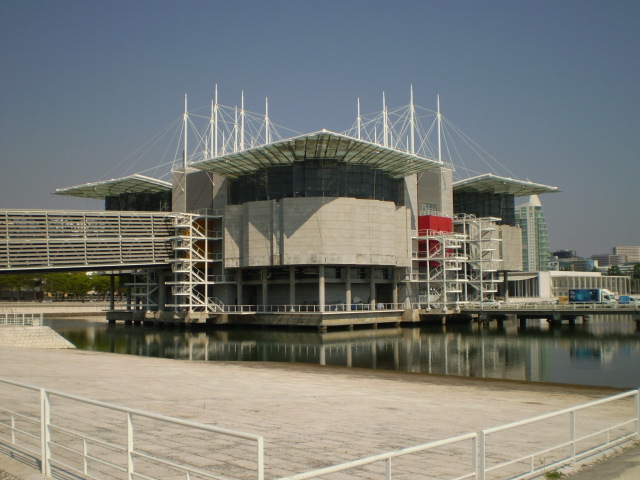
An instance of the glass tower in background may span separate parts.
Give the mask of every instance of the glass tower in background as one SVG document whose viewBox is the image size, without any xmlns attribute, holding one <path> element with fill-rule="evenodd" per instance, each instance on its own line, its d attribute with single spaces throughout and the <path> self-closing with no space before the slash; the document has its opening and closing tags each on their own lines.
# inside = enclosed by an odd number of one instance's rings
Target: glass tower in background
<svg viewBox="0 0 640 480">
<path fill-rule="evenodd" d="M 545 271 L 549 269 L 550 254 L 549 250 L 548 231 L 541 204 L 537 195 L 533 195 L 529 197 L 529 201 L 521 205 L 517 206 L 515 212 L 516 224 L 520 226 L 522 231 L 523 261 L 523 266 L 525 271 Z"/>
</svg>

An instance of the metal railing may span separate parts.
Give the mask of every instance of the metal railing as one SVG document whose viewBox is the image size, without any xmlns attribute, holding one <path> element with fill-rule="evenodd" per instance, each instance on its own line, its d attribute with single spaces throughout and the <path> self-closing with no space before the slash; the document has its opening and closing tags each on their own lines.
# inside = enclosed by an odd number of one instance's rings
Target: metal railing
<svg viewBox="0 0 640 480">
<path fill-rule="evenodd" d="M 640 390 L 634 390 L 614 396 L 524 420 L 447 439 L 376 455 L 279 479 L 284 480 L 305 480 L 354 469 L 384 461 L 384 471 L 375 476 L 368 472 L 366 478 L 382 478 L 389 480 L 393 478 L 392 459 L 422 453 L 420 461 L 423 466 L 422 474 L 418 478 L 436 478 L 430 471 L 437 464 L 442 464 L 442 457 L 448 455 L 447 472 L 439 472 L 437 478 L 446 478 L 453 480 L 472 478 L 476 480 L 486 480 L 489 473 L 492 479 L 525 479 L 537 477 L 566 466 L 574 466 L 577 461 L 605 452 L 622 444 L 632 441 L 640 436 Z M 633 398 L 629 414 L 623 418 L 606 419 L 599 411 L 585 417 L 583 422 L 578 422 L 578 413 Z M 459 443 L 471 440 L 471 447 L 467 458 L 458 446 L 454 452 L 441 451 L 442 447 Z M 549 420 L 559 420 L 561 424 L 544 427 L 543 423 Z M 617 405 L 616 415 L 623 416 L 619 412 L 626 407 Z M 524 427 L 531 427 L 524 436 L 519 430 Z M 496 440 L 498 434 L 504 434 L 504 438 Z M 406 473 L 401 467 L 400 477 Z M 518 448 L 524 452 L 514 453 Z"/>
<path fill-rule="evenodd" d="M 323 468 L 318 470 L 281 478 L 278 480 L 303 480 L 320 477 L 325 475 L 352 470 L 384 461 L 384 474 L 377 478 L 392 479 L 393 465 L 392 460 L 408 456 L 436 450 L 451 445 L 456 445 L 466 441 L 471 442 L 466 463 L 459 447 L 451 455 L 456 454 L 455 465 L 450 464 L 451 470 L 461 468 L 462 472 L 458 472 L 451 477 L 446 477 L 452 480 L 461 480 L 469 478 L 475 478 L 477 466 L 475 454 L 477 450 L 477 433 L 468 434 L 390 452 L 372 456 L 333 466 Z M 440 451 L 436 454 L 440 456 L 447 454 Z M 376 472 L 367 472 L 371 474 Z"/>
<path fill-rule="evenodd" d="M 310 304 L 306 305 L 302 304 L 258 305 L 220 305 L 221 309 L 226 313 L 246 313 L 250 312 L 255 313 L 315 313 L 372 311 L 379 311 L 390 310 L 397 311 L 406 309 L 405 304 L 383 303 L 379 302 L 372 306 L 370 303 L 346 304 L 326 304 L 323 310 L 320 305 Z"/>
<path fill-rule="evenodd" d="M 117 478 L 129 480 L 139 479 L 150 480 L 167 478 L 167 475 L 180 475 L 187 479 L 249 479 L 264 480 L 264 437 L 120 406 L 8 380 L 0 379 L 2 385 L 39 393 L 39 400 L 25 401 L 24 397 L 4 395 L 0 407 L 0 439 L 4 438 L 12 448 L 27 452 L 39 458 L 43 476 L 52 477 L 52 467 L 98 480 Z M 220 452 L 224 452 L 233 468 L 225 464 Z M 250 456 L 255 457 L 254 467 L 246 467 L 251 463 Z M 238 472 L 238 463 L 243 463 L 242 472 Z M 88 412 L 83 416 L 80 412 L 83 408 Z M 105 419 L 101 422 L 96 419 L 104 415 Z M 24 408 L 32 408 L 28 414 Z M 233 446 L 234 439 L 239 442 Z"/>
<path fill-rule="evenodd" d="M 43 322 L 43 313 L 0 313 L 0 325 L 27 326 L 41 326 Z"/>
<path fill-rule="evenodd" d="M 559 311 L 557 312 L 570 311 L 609 310 L 613 311 L 632 312 L 640 310 L 640 306 L 631 304 L 605 303 L 575 303 L 557 304 L 549 302 L 541 303 L 496 302 L 469 302 L 461 305 L 463 309 L 505 310 L 512 311 Z"/>
<path fill-rule="evenodd" d="M 632 440 L 640 435 L 640 390 L 634 390 L 600 400 L 587 403 L 579 406 L 484 430 L 478 433 L 478 480 L 485 480 L 487 473 L 494 473 L 499 470 L 506 470 L 505 475 L 509 478 L 530 478 L 566 465 L 574 465 L 577 461 L 612 448 L 622 443 Z M 488 465 L 488 459 L 500 457 L 498 448 L 487 448 L 489 438 L 504 432 L 513 432 L 529 425 L 532 429 L 530 434 L 543 437 L 551 444 L 521 454 L 511 458 L 504 458 L 492 465 Z M 590 417 L 580 424 L 578 420 L 578 413 L 628 398 L 634 398 L 633 412 L 626 419 L 608 423 L 598 415 L 597 418 Z M 552 438 L 551 434 L 545 432 L 544 421 L 557 419 L 563 422 L 569 416 L 569 421 L 565 423 L 564 438 Z"/>
</svg>

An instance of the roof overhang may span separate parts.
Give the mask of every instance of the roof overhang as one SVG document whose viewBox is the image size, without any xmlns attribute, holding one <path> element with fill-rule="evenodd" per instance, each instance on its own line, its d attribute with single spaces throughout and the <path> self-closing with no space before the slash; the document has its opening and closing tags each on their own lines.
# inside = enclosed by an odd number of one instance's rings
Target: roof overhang
<svg viewBox="0 0 640 480">
<path fill-rule="evenodd" d="M 454 193 L 463 192 L 496 193 L 494 194 L 512 194 L 517 197 L 524 196 L 538 195 L 545 193 L 551 193 L 560 191 L 558 187 L 555 187 L 527 181 L 516 180 L 512 178 L 497 176 L 490 173 L 481 175 L 454 182 L 453 185 Z"/>
<path fill-rule="evenodd" d="M 128 193 L 151 193 L 170 192 L 172 188 L 171 183 L 137 174 L 125 177 L 58 189 L 52 193 L 59 195 L 65 195 L 86 198 L 103 199 L 108 196 L 115 196 Z"/>
<path fill-rule="evenodd" d="M 335 159 L 353 165 L 363 165 L 382 170 L 394 178 L 402 178 L 413 174 L 443 166 L 443 162 L 422 157 L 333 132 L 323 131 L 299 136 L 193 163 L 189 166 L 201 170 L 210 171 L 231 179 L 273 166 L 283 166 L 310 159 Z"/>
</svg>

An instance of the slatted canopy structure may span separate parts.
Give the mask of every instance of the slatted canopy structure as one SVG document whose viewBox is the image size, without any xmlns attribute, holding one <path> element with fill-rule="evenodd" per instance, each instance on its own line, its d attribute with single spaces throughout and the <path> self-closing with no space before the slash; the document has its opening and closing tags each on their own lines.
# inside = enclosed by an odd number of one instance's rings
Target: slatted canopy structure
<svg viewBox="0 0 640 480">
<path fill-rule="evenodd" d="M 125 177 L 96 182 L 75 186 L 57 189 L 52 193 L 60 195 L 65 195 L 85 198 L 104 199 L 109 196 L 116 196 L 131 193 L 153 193 L 170 192 L 172 188 L 171 183 L 138 174 L 134 174 Z"/>
<path fill-rule="evenodd" d="M 393 178 L 402 178 L 420 172 L 437 168 L 444 164 L 440 161 L 426 158 L 347 136 L 323 130 L 323 131 L 299 136 L 193 163 L 189 166 L 204 171 L 211 171 L 228 178 L 232 179 L 270 167 L 288 165 L 309 159 L 332 159 L 354 165 L 363 165 L 382 170 Z"/>
<path fill-rule="evenodd" d="M 537 195 L 544 193 L 552 193 L 560 191 L 558 187 L 550 186 L 542 184 L 489 174 L 484 174 L 454 182 L 453 187 L 455 193 L 468 192 L 472 192 L 502 194 L 510 194 L 516 197 L 524 196 Z"/>
</svg>

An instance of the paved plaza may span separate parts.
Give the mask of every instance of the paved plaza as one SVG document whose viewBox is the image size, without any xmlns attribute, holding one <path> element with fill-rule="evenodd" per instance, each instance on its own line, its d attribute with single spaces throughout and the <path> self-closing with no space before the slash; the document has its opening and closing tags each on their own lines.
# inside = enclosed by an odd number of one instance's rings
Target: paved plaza
<svg viewBox="0 0 640 480">
<path fill-rule="evenodd" d="M 265 478 L 271 479 L 487 428 L 577 405 L 619 393 L 614 389 L 476 379 L 298 364 L 211 362 L 177 360 L 71 350 L 42 350 L 2 347 L 0 351 L 0 377 L 120 405 L 264 436 L 265 442 Z M 30 470 L 14 472 L 17 463 L 7 461 L 0 451 L 0 470 L 28 478 Z"/>
</svg>

